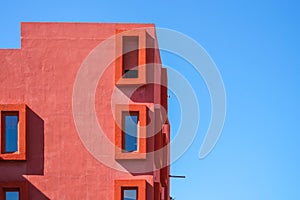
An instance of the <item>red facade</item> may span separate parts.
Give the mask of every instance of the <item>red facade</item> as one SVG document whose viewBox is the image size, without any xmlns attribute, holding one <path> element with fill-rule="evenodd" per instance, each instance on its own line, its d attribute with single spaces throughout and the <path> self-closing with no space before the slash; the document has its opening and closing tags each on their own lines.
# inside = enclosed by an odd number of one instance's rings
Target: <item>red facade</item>
<svg viewBox="0 0 300 200">
<path fill-rule="evenodd" d="M 83 199 L 122 200 L 128 198 L 135 198 L 139 200 L 168 200 L 170 184 L 169 177 L 169 141 L 170 137 L 167 113 L 167 69 L 162 68 L 154 24 L 71 23 L 21 23 L 21 49 L 0 49 L 0 109 L 1 113 L 0 140 L 0 199 L 8 198 L 9 192 L 17 192 L 21 200 L 28 199 Z M 127 193 L 135 193 L 135 197 L 127 197 Z M 18 119 L 15 129 L 12 119 Z"/>
</svg>

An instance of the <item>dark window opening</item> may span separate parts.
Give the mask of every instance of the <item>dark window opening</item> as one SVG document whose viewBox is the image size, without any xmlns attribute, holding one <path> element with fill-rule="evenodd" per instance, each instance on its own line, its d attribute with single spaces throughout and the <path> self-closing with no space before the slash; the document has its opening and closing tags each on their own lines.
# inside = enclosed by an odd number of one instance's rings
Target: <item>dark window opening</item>
<svg viewBox="0 0 300 200">
<path fill-rule="evenodd" d="M 122 188 L 122 200 L 137 200 L 138 198 L 138 188 L 134 187 L 130 188 L 125 187 L 127 188 Z"/>
<path fill-rule="evenodd" d="M 130 69 L 132 70 L 127 70 L 123 71 L 125 72 L 123 76 L 125 78 L 138 78 L 138 70 L 134 70 Z"/>
<path fill-rule="evenodd" d="M 19 113 L 17 112 L 12 111 L 8 111 L 6 112 L 2 112 L 1 120 L 2 130 L 2 153 L 13 153 L 18 151 L 18 129 L 19 117 Z"/>
<path fill-rule="evenodd" d="M 126 78 L 138 78 L 138 70 L 139 50 L 139 37 L 137 36 L 123 36 L 123 56 L 122 60 L 123 72 L 123 77 Z"/>
<path fill-rule="evenodd" d="M 138 112 L 123 112 L 122 117 L 123 115 L 123 123 L 122 127 L 123 131 L 122 142 L 123 140 L 123 145 L 122 149 L 127 152 L 133 152 L 138 150 L 138 123 L 139 119 Z"/>
</svg>

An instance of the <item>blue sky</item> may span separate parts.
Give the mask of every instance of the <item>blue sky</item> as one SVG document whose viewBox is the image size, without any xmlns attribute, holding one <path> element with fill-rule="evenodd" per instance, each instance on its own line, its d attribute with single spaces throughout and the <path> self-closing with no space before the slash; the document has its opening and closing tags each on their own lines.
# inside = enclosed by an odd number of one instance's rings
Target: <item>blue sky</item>
<svg viewBox="0 0 300 200">
<path fill-rule="evenodd" d="M 300 73 L 300 61 L 299 57 L 300 47 L 300 3 L 290 0 L 284 1 L 269 0 L 257 1 L 205 1 L 201 0 L 171 1 L 98 1 L 94 0 L 80 1 L 61 1 L 57 0 L 47 1 L 11 1 L 0 1 L 0 48 L 13 48 L 20 46 L 20 21 L 116 22 L 145 22 L 154 23 L 159 27 L 174 29 L 191 37 L 204 47 L 215 62 L 222 76 L 226 90 L 227 100 L 227 115 L 221 138 L 212 152 L 205 159 L 199 160 L 198 153 L 210 121 L 210 98 L 204 82 L 201 78 L 195 79 L 188 63 L 181 59 L 167 53 L 162 52 L 164 64 L 178 70 L 190 81 L 196 91 L 197 96 L 200 103 L 201 117 L 199 130 L 193 143 L 183 156 L 172 165 L 172 175 L 186 175 L 187 179 L 173 179 L 171 185 L 171 195 L 178 200 L 196 199 L 213 200 L 247 200 L 260 199 L 267 200 L 300 199 L 300 104 L 300 91 L 299 87 Z M 180 119 L 178 105 L 175 95 L 171 94 L 170 102 L 170 118 L 172 125 L 172 137 L 176 132 Z"/>
</svg>

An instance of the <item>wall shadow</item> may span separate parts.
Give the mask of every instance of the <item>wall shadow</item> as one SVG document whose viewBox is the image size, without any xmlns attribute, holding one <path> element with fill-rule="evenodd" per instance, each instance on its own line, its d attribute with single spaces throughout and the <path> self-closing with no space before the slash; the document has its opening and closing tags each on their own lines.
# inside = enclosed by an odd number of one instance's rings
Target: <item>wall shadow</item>
<svg viewBox="0 0 300 200">
<path fill-rule="evenodd" d="M 38 200 L 50 200 L 50 198 L 49 198 L 38 189 L 33 185 L 29 182 L 28 183 L 28 196 L 29 198 L 27 199 Z"/>
<path fill-rule="evenodd" d="M 24 183 L 26 192 L 21 195 L 28 195 L 29 199 L 40 200 L 48 200 L 50 199 L 46 196 L 24 177 L 24 175 L 44 175 L 44 121 L 31 109 L 27 105 L 26 110 L 26 161 L 18 161 L 0 160 L 0 183 L 4 186 L 8 185 L 8 186 L 12 183 Z"/>
<path fill-rule="evenodd" d="M 144 84 L 146 85 L 138 86 L 118 86 L 118 87 L 122 93 L 126 95 L 128 98 L 134 102 L 141 103 L 152 103 L 154 100 L 154 84 Z"/>
<path fill-rule="evenodd" d="M 27 106 L 27 115 L 26 113 L 27 121 L 27 125 L 26 129 L 27 133 L 27 160 L 26 162 L 27 166 L 26 175 L 44 175 L 44 121 L 34 112 L 29 108 Z"/>
<path fill-rule="evenodd" d="M 26 161 L 18 161 L 0 160 L 0 181 L 11 180 L 17 180 L 24 175 L 44 175 L 44 121 L 34 112 L 28 107 L 26 109 Z"/>
</svg>

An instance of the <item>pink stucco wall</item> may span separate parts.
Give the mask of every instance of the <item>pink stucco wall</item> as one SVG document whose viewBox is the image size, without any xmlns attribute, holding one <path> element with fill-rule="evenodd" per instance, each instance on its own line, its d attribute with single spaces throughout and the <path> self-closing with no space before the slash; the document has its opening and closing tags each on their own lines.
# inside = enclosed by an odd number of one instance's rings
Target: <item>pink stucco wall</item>
<svg viewBox="0 0 300 200">
<path fill-rule="evenodd" d="M 104 40 L 114 35 L 117 29 L 143 28 L 147 27 L 154 30 L 154 24 L 128 24 L 74 23 L 21 23 L 21 49 L 0 49 L 0 104 L 13 104 L 24 103 L 29 107 L 27 125 L 27 161 L 0 161 L 0 182 L 9 181 L 28 180 L 28 191 L 29 199 L 91 199 L 112 200 L 114 193 L 114 179 L 146 179 L 149 185 L 147 192 L 148 199 L 154 199 L 153 181 L 158 181 L 160 170 L 138 175 L 127 172 L 121 172 L 104 165 L 91 155 L 82 143 L 75 127 L 72 110 L 73 87 L 79 69 L 92 50 Z M 135 103 L 148 103 L 150 107 L 155 104 L 162 104 L 167 108 L 165 99 L 167 98 L 166 91 L 159 85 L 150 85 L 139 88 L 132 97 L 126 97 L 126 92 L 115 94 L 114 69 L 113 63 L 107 69 L 99 81 L 95 95 L 95 107 L 98 121 L 108 138 L 113 142 L 114 134 L 114 122 L 111 104 L 112 95 L 119 104 L 128 102 Z M 153 78 L 166 81 L 166 73 L 159 68 L 153 68 Z M 147 145 L 150 149 L 154 149 L 154 139 L 149 138 Z M 154 61 L 160 63 L 158 51 Z M 153 30 L 152 35 L 155 40 L 155 34 Z M 109 151 L 107 155 L 112 155 Z"/>
</svg>

